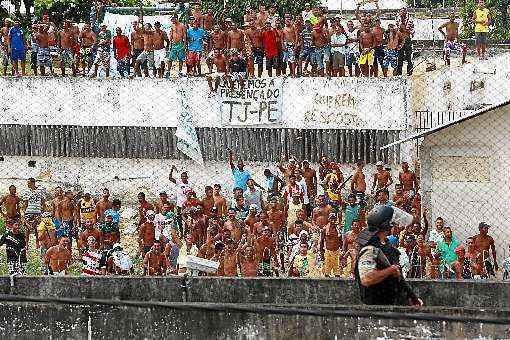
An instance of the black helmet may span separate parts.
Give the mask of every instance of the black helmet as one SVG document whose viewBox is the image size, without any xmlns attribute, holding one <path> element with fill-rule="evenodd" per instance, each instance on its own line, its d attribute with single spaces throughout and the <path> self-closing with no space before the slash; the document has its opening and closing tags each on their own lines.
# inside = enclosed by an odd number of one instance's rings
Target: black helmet
<svg viewBox="0 0 510 340">
<path fill-rule="evenodd" d="M 374 227 L 380 230 L 387 230 L 391 228 L 390 222 L 391 222 L 393 216 L 394 210 L 393 208 L 388 206 L 382 205 L 378 205 L 372 209 L 369 213 L 367 217 L 367 223 L 369 227 Z"/>
</svg>

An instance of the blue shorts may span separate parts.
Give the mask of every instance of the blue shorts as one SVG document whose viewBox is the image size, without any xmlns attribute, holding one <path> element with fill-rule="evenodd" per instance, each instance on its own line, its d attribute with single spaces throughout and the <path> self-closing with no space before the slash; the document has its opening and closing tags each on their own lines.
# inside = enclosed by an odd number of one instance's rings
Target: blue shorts
<svg viewBox="0 0 510 340">
<path fill-rule="evenodd" d="M 319 48 L 316 48 L 315 50 L 313 60 L 314 58 L 318 70 L 322 70 L 324 69 L 325 53 L 325 48 L 323 47 Z"/>
<path fill-rule="evenodd" d="M 253 48 L 253 52 L 252 50 L 254 63 L 260 66 L 263 66 L 264 52 L 262 48 Z"/>
<path fill-rule="evenodd" d="M 351 53 L 353 52 L 346 54 L 346 60 L 345 62 L 346 64 L 349 68 L 353 66 L 352 65 L 358 65 L 359 53 Z"/>
<path fill-rule="evenodd" d="M 11 50 L 11 58 L 12 62 L 21 61 L 23 61 L 23 63 L 26 59 L 26 54 L 24 49 L 15 49 Z"/>
<path fill-rule="evenodd" d="M 313 62 L 314 51 L 314 47 L 304 47 L 301 52 L 300 55 L 300 59 L 303 60 L 312 60 Z"/>
</svg>

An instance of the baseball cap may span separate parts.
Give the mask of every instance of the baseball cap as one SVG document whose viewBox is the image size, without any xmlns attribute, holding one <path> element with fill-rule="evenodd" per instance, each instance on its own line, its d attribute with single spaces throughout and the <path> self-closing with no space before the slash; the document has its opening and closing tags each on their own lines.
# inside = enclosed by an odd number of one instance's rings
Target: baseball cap
<svg viewBox="0 0 510 340">
<path fill-rule="evenodd" d="M 480 222 L 479 224 L 479 228 L 483 228 L 484 227 L 488 228 L 492 227 L 488 224 L 484 222 Z"/>
<path fill-rule="evenodd" d="M 377 163 L 376 161 L 376 166 L 384 166 L 384 163 L 382 161 L 378 161 Z"/>
<path fill-rule="evenodd" d="M 258 206 L 255 204 L 251 204 L 249 207 L 250 210 L 258 210 Z"/>
<path fill-rule="evenodd" d="M 330 213 L 328 217 L 328 219 L 337 219 L 337 214 L 335 213 Z"/>
</svg>

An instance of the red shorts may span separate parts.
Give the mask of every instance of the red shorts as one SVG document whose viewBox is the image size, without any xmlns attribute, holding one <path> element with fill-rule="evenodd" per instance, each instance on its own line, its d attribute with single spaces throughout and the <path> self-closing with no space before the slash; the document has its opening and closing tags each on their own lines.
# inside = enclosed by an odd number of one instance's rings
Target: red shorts
<svg viewBox="0 0 510 340">
<path fill-rule="evenodd" d="M 193 52 L 191 51 L 187 53 L 187 64 L 191 66 L 197 65 L 200 63 L 201 57 L 201 53 L 199 52 Z"/>
</svg>

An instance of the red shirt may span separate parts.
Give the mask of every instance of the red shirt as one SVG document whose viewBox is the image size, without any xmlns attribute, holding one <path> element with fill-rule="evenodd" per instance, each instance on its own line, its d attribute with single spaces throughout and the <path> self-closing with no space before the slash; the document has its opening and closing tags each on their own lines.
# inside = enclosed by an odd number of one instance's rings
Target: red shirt
<svg viewBox="0 0 510 340">
<path fill-rule="evenodd" d="M 113 39 L 113 46 L 117 54 L 117 59 L 122 59 L 126 57 L 129 53 L 129 42 L 128 38 L 124 35 L 118 36 L 116 35 Z"/>
<path fill-rule="evenodd" d="M 278 55 L 277 42 L 277 33 L 276 31 L 271 29 L 272 30 L 267 30 L 262 33 L 262 40 L 265 51 L 266 57 L 268 58 L 272 58 L 277 56 Z"/>
</svg>

